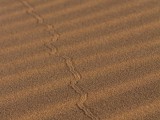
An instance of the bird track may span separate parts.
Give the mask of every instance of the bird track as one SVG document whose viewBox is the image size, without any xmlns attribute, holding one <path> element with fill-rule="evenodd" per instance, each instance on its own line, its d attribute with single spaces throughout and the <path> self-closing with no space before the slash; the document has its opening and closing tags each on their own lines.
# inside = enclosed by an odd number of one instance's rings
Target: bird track
<svg viewBox="0 0 160 120">
<path fill-rule="evenodd" d="M 80 95 L 80 99 L 78 103 L 77 101 L 77 104 L 76 104 L 78 108 L 84 112 L 84 114 L 93 120 L 99 120 L 99 118 L 92 113 L 85 105 L 84 103 L 86 102 L 88 97 L 88 93 L 85 92 L 77 85 L 78 81 L 82 79 L 81 74 L 76 71 L 71 58 L 67 56 L 66 56 L 61 57 L 65 59 L 65 61 L 66 65 L 74 77 L 74 79 L 70 81 L 70 86 L 76 93 Z M 33 6 L 26 1 L 22 0 L 20 0 L 21 3 L 28 8 L 27 13 L 27 14 L 31 15 L 36 19 L 37 23 L 38 24 L 42 24 L 46 26 L 47 28 L 48 33 L 51 35 L 51 38 L 49 43 L 45 43 L 44 45 L 49 51 L 49 55 L 57 54 L 58 50 L 54 45 L 54 41 L 55 42 L 59 39 L 60 35 L 55 29 L 54 26 L 49 24 L 45 23 L 44 19 L 38 14 L 36 12 Z M 53 48 L 54 46 L 54 50 Z"/>
</svg>

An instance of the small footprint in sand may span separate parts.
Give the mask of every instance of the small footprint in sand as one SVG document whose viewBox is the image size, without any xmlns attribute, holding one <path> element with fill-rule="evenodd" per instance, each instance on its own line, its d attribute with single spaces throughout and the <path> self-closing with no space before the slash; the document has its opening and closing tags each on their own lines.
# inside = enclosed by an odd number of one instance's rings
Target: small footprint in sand
<svg viewBox="0 0 160 120">
<path fill-rule="evenodd" d="M 45 46 L 49 51 L 49 53 L 48 51 L 49 55 L 52 55 L 56 53 L 57 52 L 57 48 L 52 44 L 54 43 L 46 43 Z"/>
</svg>

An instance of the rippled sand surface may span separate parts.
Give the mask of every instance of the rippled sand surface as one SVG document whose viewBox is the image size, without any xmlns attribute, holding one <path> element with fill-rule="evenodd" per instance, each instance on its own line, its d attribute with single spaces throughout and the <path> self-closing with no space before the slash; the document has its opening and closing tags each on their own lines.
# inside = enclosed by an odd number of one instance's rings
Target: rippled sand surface
<svg viewBox="0 0 160 120">
<path fill-rule="evenodd" d="M 0 120 L 160 120 L 160 0 L 0 0 Z"/>
</svg>

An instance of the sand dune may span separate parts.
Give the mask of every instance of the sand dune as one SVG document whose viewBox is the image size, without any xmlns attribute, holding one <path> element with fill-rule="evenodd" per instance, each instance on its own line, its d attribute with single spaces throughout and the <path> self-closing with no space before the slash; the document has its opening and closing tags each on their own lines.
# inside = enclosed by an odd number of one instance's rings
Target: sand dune
<svg viewBox="0 0 160 120">
<path fill-rule="evenodd" d="M 67 0 L 1 0 L 0 3 L 0 49 L 0 120 L 159 120 L 160 118 L 160 27 L 160 1 L 158 0 Z"/>
</svg>

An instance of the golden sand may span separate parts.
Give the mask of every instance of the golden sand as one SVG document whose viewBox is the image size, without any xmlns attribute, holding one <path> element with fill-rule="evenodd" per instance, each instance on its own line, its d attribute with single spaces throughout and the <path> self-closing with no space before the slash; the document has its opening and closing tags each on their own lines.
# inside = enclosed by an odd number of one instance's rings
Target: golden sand
<svg viewBox="0 0 160 120">
<path fill-rule="evenodd" d="M 67 0 L 1 0 L 0 3 L 0 83 L 0 120 L 160 120 L 160 42 L 160 0 Z"/>
</svg>

